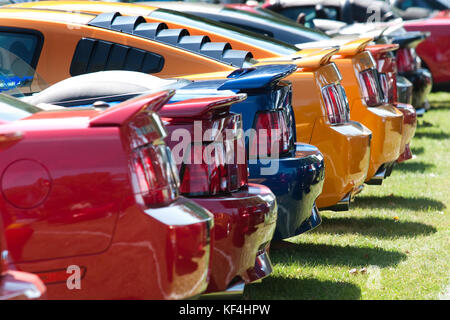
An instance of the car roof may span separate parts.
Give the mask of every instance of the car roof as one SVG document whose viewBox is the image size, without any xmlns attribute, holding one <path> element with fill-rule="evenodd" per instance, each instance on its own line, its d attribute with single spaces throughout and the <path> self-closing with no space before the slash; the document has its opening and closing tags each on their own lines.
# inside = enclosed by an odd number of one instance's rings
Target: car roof
<svg viewBox="0 0 450 320">
<path fill-rule="evenodd" d="M 206 13 L 218 13 L 225 7 L 220 4 L 216 4 L 201 2 L 194 2 L 172 1 L 145 1 L 143 2 L 139 2 L 139 4 L 144 4 L 149 6 L 162 7 L 169 9 L 180 11 L 187 9 L 200 9 Z"/>
<path fill-rule="evenodd" d="M 96 16 L 95 14 L 76 12 L 72 12 L 60 10 L 52 10 L 36 8 L 18 8 L 6 6 L 7 7 L 0 7 L 0 17 L 19 19 L 28 19 L 45 21 L 52 22 L 59 22 L 86 25 Z"/>
<path fill-rule="evenodd" d="M 275 5 L 279 4 L 284 7 L 287 6 L 287 7 L 296 5 L 305 6 L 307 5 L 314 6 L 317 4 L 327 5 L 332 6 L 339 6 L 345 2 L 345 0 L 277 0 L 272 4 Z"/>
<path fill-rule="evenodd" d="M 91 13 L 39 8 L 0 7 L 0 18 L 5 17 L 17 19 L 22 19 L 39 20 L 48 22 L 78 24 L 92 27 L 105 29 L 115 32 L 119 32 L 151 41 L 155 41 L 167 45 L 187 51 L 230 65 L 237 67 L 242 67 L 247 60 L 254 58 L 250 51 L 234 50 L 228 42 L 221 42 L 211 41 L 208 36 L 192 36 L 189 43 L 181 43 L 176 40 L 181 37 L 190 35 L 188 29 L 182 29 L 170 28 L 163 22 L 157 23 L 147 22 L 143 16 L 139 15 L 134 16 L 130 15 L 123 16 L 118 12 L 108 12 L 97 14 Z M 160 36 L 160 30 L 166 30 L 170 32 L 169 36 L 164 37 Z M 204 48 L 206 43 L 208 48 Z M 141 28 L 138 32 L 137 28 Z"/>
</svg>

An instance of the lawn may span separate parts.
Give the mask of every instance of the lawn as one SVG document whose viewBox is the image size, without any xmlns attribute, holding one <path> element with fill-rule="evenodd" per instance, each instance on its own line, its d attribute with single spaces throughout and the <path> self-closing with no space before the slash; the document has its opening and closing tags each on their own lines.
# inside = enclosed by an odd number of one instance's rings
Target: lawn
<svg viewBox="0 0 450 320">
<path fill-rule="evenodd" d="M 412 144 L 412 148 L 415 158 L 397 166 L 390 177 L 380 186 L 366 186 L 363 192 L 356 199 L 349 212 L 322 211 L 323 223 L 316 230 L 290 239 L 272 247 L 270 253 L 274 268 L 273 274 L 261 282 L 247 286 L 244 295 L 244 299 L 437 299 L 450 298 L 450 214 L 450 93 L 430 93 L 431 110 L 421 118 Z"/>
</svg>

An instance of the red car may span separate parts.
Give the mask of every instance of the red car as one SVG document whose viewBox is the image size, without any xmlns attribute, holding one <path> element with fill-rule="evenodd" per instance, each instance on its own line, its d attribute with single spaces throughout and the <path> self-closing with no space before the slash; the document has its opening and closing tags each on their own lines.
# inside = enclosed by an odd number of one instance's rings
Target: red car
<svg viewBox="0 0 450 320">
<path fill-rule="evenodd" d="M 433 77 L 433 83 L 440 85 L 446 85 L 450 84 L 450 39 L 449 35 L 450 31 L 450 10 L 442 11 L 441 12 L 426 20 L 417 20 L 405 21 L 404 28 L 408 31 L 414 31 L 431 32 L 430 36 L 417 46 L 416 50 L 422 61 L 431 72 Z"/>
<path fill-rule="evenodd" d="M 165 122 L 169 135 L 182 127 L 193 136 L 196 126 L 195 121 L 201 121 L 202 129 L 202 136 L 206 136 L 206 130 L 217 127 L 220 131 L 209 141 L 199 141 L 193 140 L 183 161 L 180 165 L 181 193 L 207 209 L 214 214 L 214 242 L 211 279 L 207 292 L 235 291 L 234 293 L 242 293 L 243 285 L 268 276 L 273 270 L 267 251 L 275 229 L 277 217 L 277 209 L 275 197 L 268 187 L 258 184 L 248 184 L 248 169 L 245 153 L 245 144 L 242 133 L 242 122 L 241 115 L 227 112 L 233 103 L 245 100 L 245 96 L 237 95 L 233 97 L 221 97 L 201 98 L 169 104 L 163 107 L 159 113 Z M 211 161 L 195 164 L 196 156 L 200 159 L 214 144 L 216 148 L 211 151 Z M 173 148 L 179 142 L 167 140 L 168 145 Z M 233 136 L 226 134 L 226 129 L 237 133 Z M 241 155 L 242 162 L 237 161 Z M 234 159 L 231 163 L 225 160 Z"/>
<path fill-rule="evenodd" d="M 384 98 L 387 103 L 393 104 L 403 113 L 402 140 L 402 146 L 404 145 L 405 149 L 401 150 L 401 154 L 397 161 L 398 162 L 402 162 L 412 158 L 412 153 L 410 147 L 410 143 L 414 135 L 417 125 L 417 117 L 415 108 L 410 104 L 399 101 L 397 91 L 397 67 L 396 58 L 393 52 L 398 49 L 399 45 L 388 45 L 383 44 L 379 45 L 371 45 L 366 48 L 373 56 L 377 64 L 379 79 Z"/>
<path fill-rule="evenodd" d="M 275 197 L 267 186 L 248 183 L 248 168 L 242 124 L 242 115 L 229 112 L 234 103 L 238 103 L 246 99 L 246 94 L 235 94 L 231 91 L 221 91 L 206 97 L 185 100 L 164 105 L 158 112 L 162 119 L 168 134 L 166 142 L 172 149 L 180 174 L 180 193 L 214 214 L 214 244 L 213 248 L 211 277 L 207 293 L 233 294 L 237 295 L 241 294 L 245 284 L 263 278 L 271 273 L 272 266 L 267 254 L 267 250 L 275 230 L 277 215 L 277 207 Z M 184 80 L 165 80 L 145 74 L 127 71 L 106 71 L 76 76 L 62 81 L 35 95 L 30 99 L 35 103 L 48 103 L 73 107 L 92 104 L 99 105 L 96 101 L 105 101 L 105 107 L 127 99 L 143 90 L 177 87 Z M 189 89 L 188 96 L 204 95 L 205 89 Z M 83 97 L 78 96 L 78 92 L 83 92 Z"/>
<path fill-rule="evenodd" d="M 195 296 L 205 291 L 209 281 L 213 218 L 210 213 L 193 202 L 178 196 L 178 173 L 172 160 L 170 151 L 163 140 L 166 134 L 156 113 L 173 95 L 173 91 L 166 90 L 136 98 L 103 111 L 96 108 L 68 109 L 45 106 L 46 110 L 6 95 L 0 95 L 1 111 L 0 136 L 9 132 L 22 132 L 20 136 L 1 150 L 0 164 L 1 182 L 0 210 L 6 229 L 6 239 L 12 262 L 20 270 L 37 274 L 47 286 L 47 298 L 52 299 L 180 299 Z"/>
<path fill-rule="evenodd" d="M 8 265 L 8 250 L 7 252 L 4 236 L 4 231 L 1 216 L 0 219 L 0 300 L 19 300 L 42 299 L 45 295 L 46 288 L 38 276 L 28 273 L 12 270 Z M 20 136 L 20 134 L 13 134 L 8 134 L 0 135 L 0 150 L 6 145 L 11 143 Z"/>
</svg>

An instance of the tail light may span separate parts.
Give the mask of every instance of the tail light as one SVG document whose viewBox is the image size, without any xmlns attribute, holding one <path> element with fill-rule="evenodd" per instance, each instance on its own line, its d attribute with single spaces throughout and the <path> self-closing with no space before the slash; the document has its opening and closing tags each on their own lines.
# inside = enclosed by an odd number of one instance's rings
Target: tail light
<svg viewBox="0 0 450 320">
<path fill-rule="evenodd" d="M 402 48 L 397 51 L 397 56 L 396 54 L 398 72 L 403 72 L 401 73 L 414 71 L 420 64 L 420 59 L 417 55 L 414 48 Z"/>
<path fill-rule="evenodd" d="M 142 202 L 145 206 L 150 207 L 164 206 L 172 202 L 177 198 L 179 185 L 178 172 L 173 160 L 170 149 L 164 144 L 153 145 L 152 143 L 146 145 L 134 150 L 134 170 L 136 175 L 138 192 L 135 193 L 141 197 Z"/>
<path fill-rule="evenodd" d="M 287 115 L 282 111 L 267 111 L 258 113 L 256 116 L 254 128 L 255 132 L 251 138 L 252 140 L 250 144 L 250 157 L 257 157 L 259 151 L 259 155 L 263 155 L 272 156 L 276 151 L 280 154 L 288 152 L 290 148 L 290 141 L 291 129 L 288 123 Z M 277 149 L 276 143 L 279 144 Z"/>
<path fill-rule="evenodd" d="M 194 143 L 188 151 L 180 170 L 181 182 L 180 193 L 191 196 L 213 195 L 235 191 L 240 189 L 248 184 L 248 176 L 247 163 L 245 155 L 245 145 L 242 130 L 241 115 L 233 115 L 230 119 L 227 126 L 231 131 L 223 132 L 225 139 L 208 143 Z M 234 132 L 229 137 L 229 132 Z"/>
<path fill-rule="evenodd" d="M 393 102 L 394 93 L 393 90 L 393 84 L 390 84 L 390 82 L 386 74 L 384 73 L 380 73 L 379 76 L 379 81 L 381 89 L 381 92 L 383 96 L 382 102 L 384 103 Z"/>
<path fill-rule="evenodd" d="M 368 69 L 359 73 L 359 78 L 363 96 L 367 105 L 367 106 L 371 107 L 376 106 L 381 104 L 383 100 L 382 94 L 376 70 L 374 69 Z"/>
<path fill-rule="evenodd" d="M 349 121 L 349 106 L 347 97 L 344 88 L 339 84 L 331 84 L 322 88 L 322 94 L 325 104 L 327 111 L 329 121 L 333 124 L 340 124 Z"/>
</svg>

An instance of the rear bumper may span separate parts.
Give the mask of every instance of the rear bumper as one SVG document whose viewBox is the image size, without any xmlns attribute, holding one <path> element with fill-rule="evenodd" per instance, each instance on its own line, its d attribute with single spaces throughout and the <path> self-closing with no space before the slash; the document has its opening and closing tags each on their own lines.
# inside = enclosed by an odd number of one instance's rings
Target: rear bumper
<svg viewBox="0 0 450 320">
<path fill-rule="evenodd" d="M 16 271 L 7 271 L 0 276 L 0 300 L 30 300 L 41 299 L 45 298 L 46 289 L 44 285 L 38 276 L 28 273 Z"/>
<path fill-rule="evenodd" d="M 403 113 L 403 120 L 402 141 L 402 145 L 401 154 L 397 160 L 399 162 L 405 161 L 412 158 L 412 154 L 409 146 L 412 139 L 416 130 L 417 124 L 417 117 L 416 112 L 412 105 L 400 103 L 395 103 L 395 107 Z"/>
<path fill-rule="evenodd" d="M 305 144 L 296 144 L 296 152 L 292 151 L 289 157 L 277 159 L 271 159 L 268 164 L 261 160 L 257 160 L 257 163 L 249 162 L 250 180 L 253 183 L 257 183 L 262 184 L 270 188 L 276 197 L 278 206 L 278 213 L 276 229 L 274 239 L 285 239 L 299 234 L 306 231 L 302 224 L 311 217 L 316 199 L 322 190 L 324 178 L 324 164 L 323 157 L 319 150 L 313 146 Z M 270 174 L 266 174 L 263 170 L 270 167 L 278 169 Z"/>
<path fill-rule="evenodd" d="M 403 149 L 402 145 L 403 125 L 403 114 L 392 105 L 388 104 L 375 107 L 369 107 L 361 106 L 361 112 L 355 113 L 351 115 L 353 120 L 359 121 L 369 128 L 372 132 L 371 149 L 369 169 L 367 173 L 366 182 L 372 179 L 380 167 L 387 163 L 395 162 L 400 155 Z"/>
<path fill-rule="evenodd" d="M 428 69 L 420 68 L 414 71 L 400 74 L 408 79 L 413 85 L 413 89 L 412 104 L 416 109 L 425 108 L 427 107 L 426 100 L 426 96 L 431 92 L 432 84 L 432 76 Z"/>
<path fill-rule="evenodd" d="M 399 103 L 408 104 L 412 104 L 413 88 L 413 86 L 411 82 L 406 78 L 398 75 L 396 84 L 397 88 L 397 100 Z"/>
<path fill-rule="evenodd" d="M 369 165 L 370 153 L 371 131 L 364 126 L 357 122 L 352 121 L 343 125 L 331 126 L 321 121 L 316 121 L 312 136 L 311 143 L 317 146 L 323 154 L 325 159 L 325 180 L 322 193 L 317 200 L 317 204 L 319 208 L 327 208 L 336 204 L 349 193 L 351 193 L 364 183 Z"/>
<path fill-rule="evenodd" d="M 222 291 L 226 290 L 232 283 L 236 283 L 237 278 L 247 283 L 266 277 L 271 272 L 272 268 L 269 260 L 269 266 L 259 263 L 258 256 L 265 254 L 265 250 L 271 240 L 275 230 L 277 214 L 277 206 L 275 197 L 268 187 L 250 183 L 248 190 L 236 192 L 224 197 L 191 198 L 198 204 L 212 212 L 214 216 L 214 243 L 212 261 L 211 277 L 207 293 Z"/>
<path fill-rule="evenodd" d="M 219 299 L 223 300 L 224 299 L 241 299 L 244 292 L 245 286 L 245 281 L 242 280 L 235 282 L 229 286 L 226 290 L 205 294 L 200 297 L 202 299 L 215 299 L 215 300 Z M 262 275 L 266 276 L 272 273 L 272 265 L 267 251 L 265 249 L 263 252 L 259 253 L 256 259 L 255 265 L 254 269 L 259 270 L 258 272 Z M 258 276 L 258 279 L 262 279 L 264 277 Z"/>
<path fill-rule="evenodd" d="M 48 299 L 67 300 L 91 300 L 95 299 L 110 300 L 143 299 L 184 299 L 197 296 L 205 291 L 209 283 L 211 256 L 214 237 L 211 233 L 214 225 L 213 214 L 188 199 L 179 197 L 175 202 L 167 206 L 159 208 L 144 209 L 132 200 L 126 199 L 117 222 L 112 242 L 105 252 L 95 255 L 83 255 L 64 258 L 16 264 L 18 269 L 37 274 L 54 270 L 67 275 L 67 267 L 73 265 L 82 267 L 85 271 L 81 273 L 80 289 L 69 289 L 65 278 L 46 283 Z"/>
</svg>

